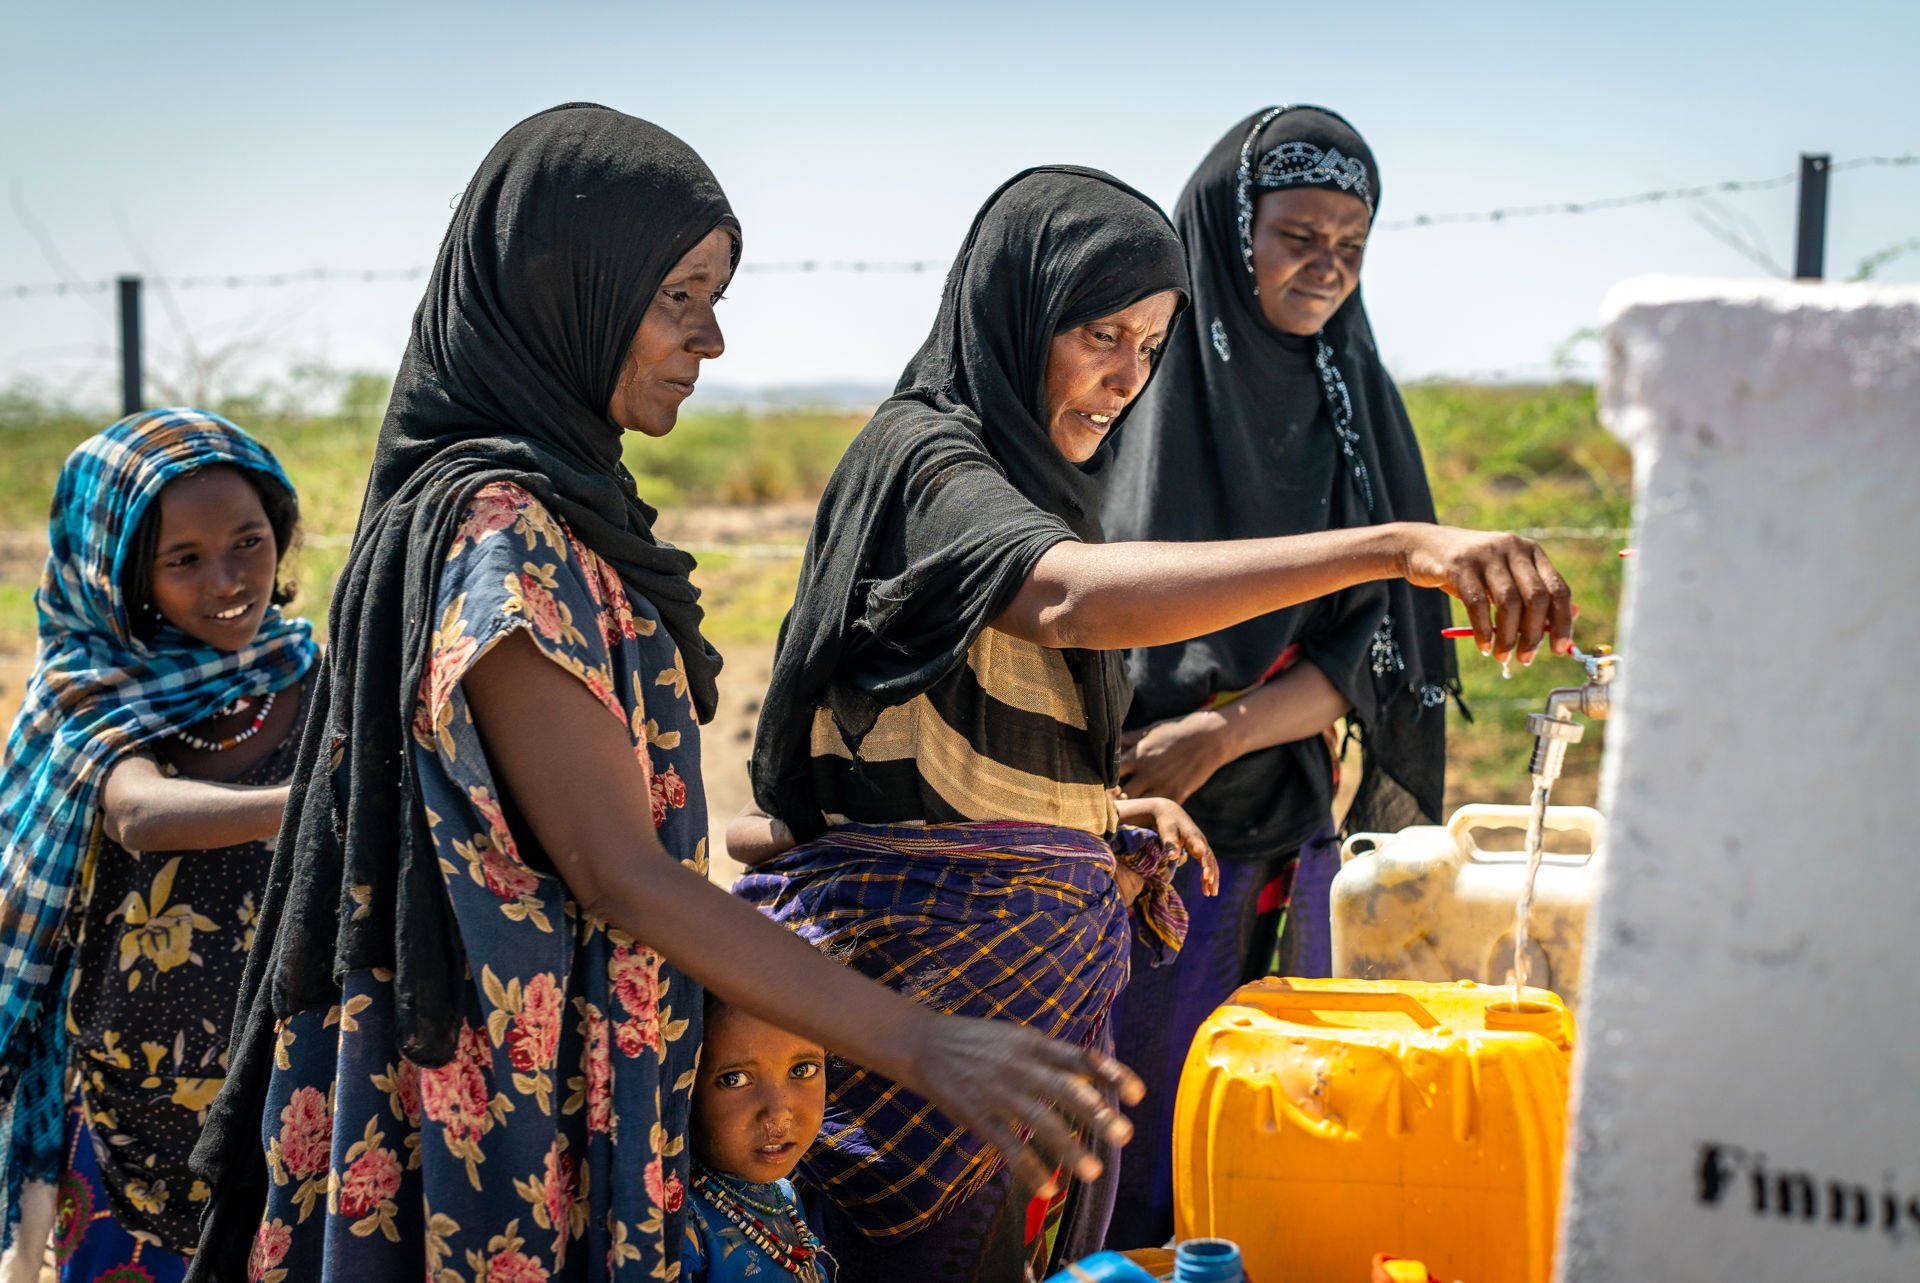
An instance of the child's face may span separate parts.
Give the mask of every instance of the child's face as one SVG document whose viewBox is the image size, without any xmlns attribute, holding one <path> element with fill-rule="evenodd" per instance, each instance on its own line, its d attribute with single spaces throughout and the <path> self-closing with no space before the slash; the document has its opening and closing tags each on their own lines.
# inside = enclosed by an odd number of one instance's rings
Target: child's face
<svg viewBox="0 0 1920 1283">
<path fill-rule="evenodd" d="M 236 651 L 252 643 L 271 604 L 279 555 L 271 525 L 255 489 L 234 466 L 208 466 L 167 483 L 158 496 L 160 514 L 157 550 L 151 569 L 151 601 L 168 623 L 195 639 L 219 650 Z"/>
<path fill-rule="evenodd" d="M 707 1024 L 694 1099 L 694 1150 L 701 1161 L 711 1168 L 760 1183 L 787 1177 L 818 1134 L 825 1106 L 824 1051 L 819 1044 L 780 1029 L 732 1007 L 716 1006 Z"/>
</svg>

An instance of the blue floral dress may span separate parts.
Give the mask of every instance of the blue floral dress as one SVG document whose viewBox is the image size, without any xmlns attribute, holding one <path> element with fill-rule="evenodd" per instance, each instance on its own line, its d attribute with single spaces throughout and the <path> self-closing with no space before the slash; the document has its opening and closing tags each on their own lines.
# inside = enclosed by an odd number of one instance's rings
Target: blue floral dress
<svg viewBox="0 0 1920 1283">
<path fill-rule="evenodd" d="M 396 1051 L 392 974 L 378 969 L 350 973 L 336 1004 L 281 1020 L 262 1136 L 272 1183 L 249 1270 L 258 1283 L 421 1278 L 437 1283 L 678 1278 L 686 1213 L 687 1133 L 703 997 L 697 985 L 622 931 L 582 914 L 545 861 L 522 857 L 462 692 L 462 677 L 496 640 L 524 629 L 548 659 L 575 675 L 627 730 L 650 784 L 654 822 L 668 850 L 704 874 L 707 859 L 705 806 L 699 783 L 697 726 L 679 654 L 647 602 L 628 598 L 617 575 L 523 489 L 499 482 L 477 492 L 449 548 L 436 595 L 437 625 L 413 720 L 416 764 L 442 872 L 471 980 L 456 1056 L 442 1068 L 418 1068 Z"/>
</svg>

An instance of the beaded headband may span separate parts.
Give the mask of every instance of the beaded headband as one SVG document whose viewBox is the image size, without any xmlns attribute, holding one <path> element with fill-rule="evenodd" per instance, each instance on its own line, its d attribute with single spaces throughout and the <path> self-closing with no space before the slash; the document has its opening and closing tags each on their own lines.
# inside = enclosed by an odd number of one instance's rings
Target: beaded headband
<svg viewBox="0 0 1920 1283">
<path fill-rule="evenodd" d="M 1264 129 L 1277 117 L 1289 111 L 1306 108 L 1342 119 L 1335 113 L 1305 104 L 1293 104 L 1269 109 L 1254 120 L 1241 146 L 1235 186 L 1237 221 L 1242 259 L 1250 277 L 1254 275 L 1252 244 L 1253 192 L 1256 187 L 1267 190 L 1306 185 L 1338 188 L 1362 198 L 1371 216 L 1376 205 L 1366 164 L 1333 148 L 1323 149 L 1312 143 L 1296 140 L 1280 143 L 1255 161 L 1254 146 Z"/>
</svg>

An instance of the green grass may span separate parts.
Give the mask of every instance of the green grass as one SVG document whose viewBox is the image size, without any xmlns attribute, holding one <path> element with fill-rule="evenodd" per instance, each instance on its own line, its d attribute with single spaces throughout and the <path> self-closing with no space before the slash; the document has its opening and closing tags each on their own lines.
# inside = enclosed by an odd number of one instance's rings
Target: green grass
<svg viewBox="0 0 1920 1283">
<path fill-rule="evenodd" d="M 1429 384 L 1403 390 L 1425 453 L 1441 521 L 1485 528 L 1621 528 L 1629 522 L 1631 467 L 1626 452 L 1596 421 L 1592 390 L 1580 386 L 1501 387 Z M 667 439 L 629 437 L 625 457 L 647 498 L 666 509 L 695 504 L 751 504 L 816 495 L 861 420 L 834 414 L 693 412 Z M 380 411 L 378 391 L 358 383 L 342 414 L 314 418 L 268 413 L 255 403 L 222 407 L 278 453 L 302 494 L 305 542 L 289 569 L 302 588 L 294 609 L 321 622 L 363 492 Z M 1449 801 L 1525 801 L 1525 714 L 1542 706 L 1551 687 L 1578 682 L 1578 666 L 1549 655 L 1503 682 L 1497 665 L 1462 645 L 1459 660 L 1473 723 L 1454 721 L 1451 736 Z M 46 410 L 25 397 L 0 395 L 0 531 L 44 531 L 49 497 L 62 459 L 101 422 Z M 791 600 L 798 560 L 709 553 L 700 559 L 710 636 L 721 648 L 770 645 Z M 1622 569 L 1617 539 L 1557 537 L 1543 540 L 1583 606 L 1577 637 L 1586 645 L 1613 641 Z M 29 653 L 35 632 L 31 597 L 40 566 L 31 556 L 0 560 L 0 652 Z M 1590 800 L 1597 772 L 1603 724 L 1570 754 L 1559 801 Z"/>
<path fill-rule="evenodd" d="M 730 646 L 772 646 L 780 625 L 792 603 L 800 565 L 800 558 L 740 557 L 722 553 L 705 553 L 699 559 L 698 580 L 707 614 L 703 630 L 716 647 L 723 651 Z"/>
<path fill-rule="evenodd" d="M 33 600 L 38 578 L 10 575 L 0 579 L 0 653 L 29 654 L 35 648 L 37 627 Z"/>
<path fill-rule="evenodd" d="M 752 415 L 739 410 L 688 414 L 668 437 L 657 439 L 629 434 L 623 459 L 640 484 L 641 493 L 660 507 L 688 501 L 748 504 L 817 494 L 863 420 L 854 416 L 798 412 Z"/>
<path fill-rule="evenodd" d="M 1626 451 L 1598 422 L 1591 388 L 1566 385 L 1503 388 L 1434 384 L 1405 388 L 1407 404 L 1422 444 L 1441 522 L 1481 528 L 1624 529 L 1631 519 L 1631 461 Z M 1512 680 L 1503 680 L 1498 665 L 1462 642 L 1458 650 L 1466 701 L 1476 720 L 1469 725 L 1456 719 L 1450 731 L 1449 807 L 1468 801 L 1524 803 L 1528 795 L 1526 713 L 1542 708 L 1548 690 L 1584 679 L 1578 664 L 1543 652 L 1530 670 L 1514 664 Z M 1541 540 L 1570 585 L 1581 611 L 1575 639 L 1586 649 L 1615 639 L 1622 573 L 1621 539 L 1560 536 Z M 1594 795 L 1605 728 L 1600 722 L 1570 754 L 1556 801 L 1589 803 Z"/>
</svg>

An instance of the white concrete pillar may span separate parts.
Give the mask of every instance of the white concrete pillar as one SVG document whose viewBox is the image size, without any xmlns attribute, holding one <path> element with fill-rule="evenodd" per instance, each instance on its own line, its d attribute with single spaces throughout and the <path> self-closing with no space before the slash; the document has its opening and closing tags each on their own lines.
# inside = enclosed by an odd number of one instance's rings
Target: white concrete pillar
<svg viewBox="0 0 1920 1283">
<path fill-rule="evenodd" d="M 1591 928 L 1558 1276 L 1565 1283 L 1679 1283 L 1684 1280 L 1874 1281 L 1920 1279 L 1920 288 L 1649 279 L 1626 284 L 1609 299 L 1605 417 L 1636 457 L 1636 532 L 1618 647 L 1626 658 L 1604 753 L 1601 809 L 1609 816 L 1609 854 Z"/>
</svg>

